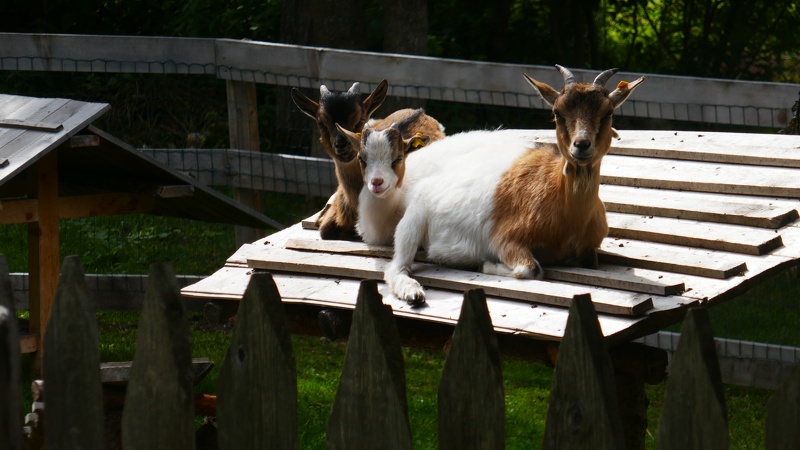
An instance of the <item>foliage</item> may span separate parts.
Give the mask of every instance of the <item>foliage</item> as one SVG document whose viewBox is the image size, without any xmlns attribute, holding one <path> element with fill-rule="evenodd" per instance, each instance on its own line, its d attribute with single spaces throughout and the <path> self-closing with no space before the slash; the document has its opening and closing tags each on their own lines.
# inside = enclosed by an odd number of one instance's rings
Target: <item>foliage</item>
<svg viewBox="0 0 800 450">
<path fill-rule="evenodd" d="M 800 6 L 793 0 L 575 0 L 567 2 L 548 0 L 444 0 L 428 3 L 428 53 L 433 56 L 532 64 L 559 64 L 577 67 L 605 68 L 616 66 L 635 71 L 744 79 L 799 82 L 800 34 L 797 29 L 800 18 Z M 281 41 L 281 16 L 285 2 L 243 0 L 135 1 L 113 0 L 100 3 L 84 0 L 63 3 L 35 0 L 15 5 L 15 14 L 0 19 L 0 31 L 204 37 Z M 365 42 L 359 48 L 382 52 L 383 31 L 382 0 L 347 0 L 333 10 L 348 14 L 348 8 L 363 8 Z M 289 0 L 295 3 L 308 3 L 307 12 L 315 9 L 309 0 Z"/>
</svg>

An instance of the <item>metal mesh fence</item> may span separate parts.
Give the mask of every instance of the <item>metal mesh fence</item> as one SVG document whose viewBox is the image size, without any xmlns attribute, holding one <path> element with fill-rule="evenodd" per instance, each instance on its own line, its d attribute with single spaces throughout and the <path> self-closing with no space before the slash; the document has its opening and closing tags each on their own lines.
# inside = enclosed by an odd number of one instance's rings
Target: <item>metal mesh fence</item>
<svg viewBox="0 0 800 450">
<path fill-rule="evenodd" d="M 317 211 L 336 187 L 332 164 L 324 157 L 315 123 L 297 109 L 289 97 L 290 86 L 298 86 L 311 98 L 318 98 L 318 87 L 310 77 L 290 76 L 204 64 L 189 64 L 173 61 L 116 61 L 3 57 L 0 62 L 0 92 L 35 97 L 57 97 L 111 104 L 111 110 L 93 124 L 164 163 L 230 195 L 234 187 L 265 191 L 263 213 L 287 226 Z M 175 260 L 177 273 L 198 274 L 214 272 L 235 249 L 230 226 L 194 223 L 190 221 L 146 216 L 132 216 L 62 221 L 62 254 L 83 254 L 87 272 L 145 273 L 150 262 Z M 492 91 L 393 85 L 390 97 L 374 116 L 381 117 L 401 107 L 421 107 L 445 125 L 448 134 L 471 129 L 515 128 L 552 129 L 551 114 L 536 96 Z M 774 120 L 789 105 L 776 105 L 774 109 L 650 102 L 631 99 L 624 105 L 632 114 L 623 112 L 614 119 L 618 129 L 670 129 L 724 131 L 776 132 L 780 124 Z M 225 80 L 217 78 L 223 72 L 231 79 L 256 83 L 259 143 L 244 143 L 244 147 L 261 149 L 261 153 L 229 148 L 228 100 Z M 9 255 L 11 270 L 22 271 L 27 267 L 25 226 L 3 226 L 0 252 Z M 327 83 L 331 90 L 344 91 L 350 87 L 351 81 L 334 80 Z M 755 115 L 762 127 L 742 127 L 747 115 Z M 361 90 L 375 88 L 365 82 Z M 46 65 L 50 71 L 34 71 Z M 709 121 L 697 120 L 698 115 Z"/>
</svg>

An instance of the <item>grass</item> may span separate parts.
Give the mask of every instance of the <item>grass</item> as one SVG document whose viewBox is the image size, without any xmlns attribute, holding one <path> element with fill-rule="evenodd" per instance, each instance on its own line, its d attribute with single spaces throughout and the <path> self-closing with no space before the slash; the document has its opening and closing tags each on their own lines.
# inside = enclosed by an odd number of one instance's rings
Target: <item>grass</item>
<svg viewBox="0 0 800 450">
<path fill-rule="evenodd" d="M 217 270 L 235 249 L 230 226 L 158 217 L 87 218 L 62 222 L 62 254 L 79 254 L 86 273 L 147 273 L 151 262 L 171 261 L 177 273 L 206 274 Z M 709 310 L 716 336 L 800 347 L 800 285 L 797 271 L 787 271 L 724 304 Z M 325 447 L 325 429 L 335 396 L 345 352 L 345 343 L 325 341 L 315 337 L 293 336 L 292 340 L 297 361 L 300 449 L 316 449 Z M 503 360 L 506 401 L 506 449 L 538 449 L 543 435 L 553 370 L 541 364 L 514 360 Z M 438 382 L 444 362 L 443 353 L 417 349 L 404 349 L 409 413 L 415 448 L 425 449 L 438 447 L 437 396 Z M 726 386 L 725 396 L 728 407 L 731 449 L 763 448 L 765 407 L 770 391 Z M 101 357 L 105 361 L 124 361 L 133 359 L 139 314 L 127 312 L 97 312 Z M 230 339 L 228 331 L 207 329 L 200 314 L 190 314 L 194 357 L 210 357 L 220 368 Z M 0 226 L 0 253 L 5 254 L 12 271 L 27 271 L 27 228 L 23 226 Z M 267 215 L 285 223 L 294 223 L 319 207 L 319 200 L 288 196 L 268 198 Z M 650 402 L 646 449 L 654 449 L 665 386 L 646 386 Z M 208 377 L 196 387 L 197 392 L 215 393 L 218 369 L 214 369 Z M 29 397 L 29 380 L 25 380 L 24 391 Z"/>
<path fill-rule="evenodd" d="M 325 430 L 336 392 L 346 349 L 346 342 L 331 342 L 317 337 L 305 336 L 292 336 L 292 342 L 297 364 L 299 447 L 303 449 L 325 448 Z M 544 430 L 553 370 L 543 364 L 517 360 L 502 360 L 506 399 L 506 449 L 539 449 Z M 439 379 L 444 363 L 444 353 L 427 350 L 404 348 L 409 414 L 415 449 L 429 449 L 438 448 L 437 393 Z M 728 407 L 731 449 L 763 449 L 765 406 L 771 392 L 766 390 L 725 386 L 725 396 Z M 97 312 L 101 357 L 101 361 L 123 361 L 133 359 L 139 316 L 137 312 Z M 219 368 L 222 364 L 230 338 L 230 330 L 208 329 L 201 314 L 194 313 L 189 315 L 193 344 L 193 357 L 209 357 L 217 366 L 196 388 L 196 392 L 214 394 Z M 655 449 L 658 424 L 666 385 L 662 383 L 654 386 L 645 386 L 650 403 L 648 410 L 647 449 Z M 28 387 L 30 380 L 25 380 L 24 385 Z"/>
</svg>

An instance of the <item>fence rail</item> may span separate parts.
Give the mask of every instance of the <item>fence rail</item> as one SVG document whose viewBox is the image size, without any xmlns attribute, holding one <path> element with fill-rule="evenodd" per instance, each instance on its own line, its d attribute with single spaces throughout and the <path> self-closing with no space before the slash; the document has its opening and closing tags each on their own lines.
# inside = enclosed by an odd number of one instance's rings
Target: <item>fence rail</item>
<svg viewBox="0 0 800 450">
<path fill-rule="evenodd" d="M 391 96 L 516 107 L 546 109 L 546 105 L 522 81 L 521 72 L 555 85 L 560 84 L 559 76 L 551 67 L 458 60 L 395 54 L 387 54 L 225 39 L 27 34 L 0 33 L 0 71 L 31 71 L 214 75 L 221 79 L 286 86 L 315 87 L 324 82 L 334 89 L 345 90 L 353 80 L 363 82 L 362 89 L 371 89 L 384 78 L 389 79 Z M 636 117 L 762 127 L 785 128 L 790 119 L 790 109 L 800 90 L 797 84 L 756 82 L 647 74 L 649 87 L 624 104 L 618 114 Z M 594 71 L 575 69 L 576 77 L 589 81 L 595 75 Z M 642 74 L 625 72 L 621 76 L 632 79 Z"/>
<path fill-rule="evenodd" d="M 254 273 L 241 303 L 238 321 L 219 376 L 217 398 L 218 448 L 298 448 L 296 368 L 283 303 L 269 273 Z M 169 265 L 153 265 L 148 283 L 134 359 L 122 414 L 122 443 L 124 448 L 191 449 L 195 447 L 193 396 L 191 392 L 191 354 L 187 321 L 174 274 Z M 328 448 L 411 448 L 404 366 L 397 329 L 391 310 L 384 306 L 375 281 L 361 282 L 341 378 L 327 427 Z M 45 441 L 49 447 L 103 449 L 104 425 L 96 322 L 92 318 L 85 278 L 77 257 L 68 257 L 64 262 L 45 342 L 44 363 L 47 394 Z M 542 448 L 637 448 L 636 429 L 621 421 L 615 376 L 591 300 L 588 295 L 575 297 L 557 359 Z M 504 391 L 498 347 L 482 290 L 467 291 L 439 385 L 439 448 L 504 448 Z M 727 412 L 707 313 L 703 308 L 690 310 L 673 363 L 680 367 L 668 381 L 658 434 L 659 449 L 728 448 Z M 0 367 L 4 369 L 0 391 L 5 400 L 0 406 L 0 437 L 12 449 L 23 449 L 20 409 L 18 332 L 8 272 L 4 259 L 0 256 Z M 767 404 L 766 449 L 800 448 L 799 418 L 800 364 Z"/>
</svg>

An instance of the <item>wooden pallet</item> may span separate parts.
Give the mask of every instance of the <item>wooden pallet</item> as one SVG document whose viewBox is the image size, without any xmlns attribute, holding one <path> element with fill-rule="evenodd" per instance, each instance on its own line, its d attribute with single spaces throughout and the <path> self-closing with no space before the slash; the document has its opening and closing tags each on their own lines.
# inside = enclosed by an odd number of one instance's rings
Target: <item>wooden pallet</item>
<svg viewBox="0 0 800 450">
<path fill-rule="evenodd" d="M 464 290 L 480 287 L 486 292 L 495 331 L 557 341 L 562 337 L 568 308 L 575 296 L 590 293 L 604 334 L 613 342 L 631 340 L 680 321 L 689 305 L 714 305 L 740 293 L 783 268 L 797 264 L 800 254 L 800 137 L 712 133 L 625 131 L 602 163 L 600 196 L 605 201 L 610 231 L 599 251 L 600 266 L 596 270 L 564 267 L 547 267 L 544 281 L 520 280 L 437 266 L 426 261 L 424 252 L 419 252 L 414 274 L 427 291 L 428 301 L 424 308 L 412 308 L 394 297 L 382 282 L 379 286 L 386 302 L 398 316 L 440 323 L 456 323 Z M 219 272 L 183 290 L 184 296 L 211 299 L 239 299 L 253 270 L 272 271 L 285 301 L 353 309 L 359 279 L 382 279 L 393 248 L 341 241 L 322 241 L 314 228 L 315 216 L 280 232 L 239 249 Z M 550 138 L 543 130 L 541 142 Z"/>
</svg>

